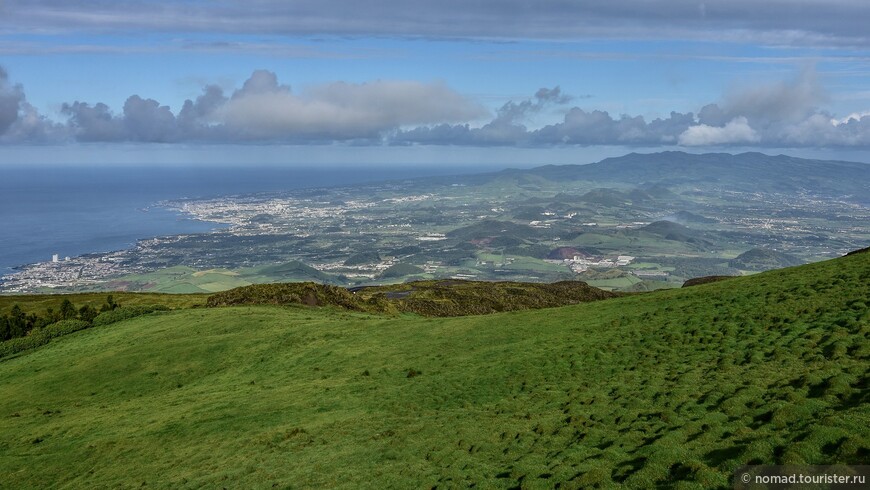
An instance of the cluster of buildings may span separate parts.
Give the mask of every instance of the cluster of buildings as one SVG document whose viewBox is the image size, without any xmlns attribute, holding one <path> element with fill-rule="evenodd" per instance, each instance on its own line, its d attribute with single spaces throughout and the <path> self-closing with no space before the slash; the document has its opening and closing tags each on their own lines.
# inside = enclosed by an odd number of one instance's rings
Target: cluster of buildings
<svg viewBox="0 0 870 490">
<path fill-rule="evenodd" d="M 550 260 L 547 262 L 558 263 L 565 263 L 574 273 L 581 273 L 587 271 L 590 267 L 603 268 L 611 268 L 629 265 L 636 257 L 625 255 L 620 255 L 615 258 L 601 258 L 576 255 L 573 258 L 560 260 Z"/>
<path fill-rule="evenodd" d="M 53 254 L 51 261 L 37 263 L 22 267 L 18 270 L 2 277 L 2 286 L 0 290 L 9 293 L 35 292 L 47 288 L 60 288 L 92 285 L 102 283 L 106 276 L 115 275 L 119 270 L 117 264 L 108 253 L 106 257 L 83 256 L 72 259 L 65 257 L 62 261 L 58 254 Z"/>
</svg>

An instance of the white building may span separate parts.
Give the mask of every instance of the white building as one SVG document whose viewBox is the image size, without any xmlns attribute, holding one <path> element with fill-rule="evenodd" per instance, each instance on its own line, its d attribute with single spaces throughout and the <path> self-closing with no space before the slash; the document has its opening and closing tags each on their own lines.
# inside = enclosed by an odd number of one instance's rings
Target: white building
<svg viewBox="0 0 870 490">
<path fill-rule="evenodd" d="M 622 266 L 629 265 L 635 258 L 635 257 L 623 255 L 621 255 L 617 257 L 616 265 L 618 266 Z"/>
</svg>

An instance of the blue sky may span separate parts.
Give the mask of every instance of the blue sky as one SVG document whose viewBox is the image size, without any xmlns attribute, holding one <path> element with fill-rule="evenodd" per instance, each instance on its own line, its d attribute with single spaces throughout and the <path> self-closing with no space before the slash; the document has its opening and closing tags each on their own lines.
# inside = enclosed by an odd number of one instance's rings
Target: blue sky
<svg viewBox="0 0 870 490">
<path fill-rule="evenodd" d="M 252 158 L 274 163 L 319 161 L 345 163 L 350 159 L 396 162 L 568 163 L 639 150 L 740 151 L 745 149 L 865 160 L 870 143 L 870 44 L 863 23 L 870 15 L 866 1 L 775 0 L 760 6 L 752 2 L 625 1 L 529 2 L 518 0 L 476 2 L 376 1 L 369 2 L 163 1 L 76 2 L 8 0 L 0 6 L 0 148 L 0 163 L 155 161 L 190 162 Z"/>
</svg>

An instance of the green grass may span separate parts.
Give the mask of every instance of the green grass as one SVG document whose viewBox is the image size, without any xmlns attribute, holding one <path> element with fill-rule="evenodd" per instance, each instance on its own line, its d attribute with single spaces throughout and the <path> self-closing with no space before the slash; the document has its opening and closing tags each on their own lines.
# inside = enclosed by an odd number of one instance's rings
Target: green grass
<svg viewBox="0 0 870 490">
<path fill-rule="evenodd" d="M 106 301 L 107 295 L 113 295 L 114 301 L 124 306 L 162 305 L 172 309 L 189 308 L 196 306 L 205 306 L 207 294 L 187 294 L 183 295 L 175 294 L 114 292 L 110 292 L 43 295 L 39 294 L 23 295 L 0 295 L 0 315 L 8 314 L 14 305 L 18 304 L 25 313 L 34 313 L 43 316 L 49 307 L 55 312 L 59 311 L 64 299 L 68 299 L 78 308 L 89 305 L 99 310 Z"/>
<path fill-rule="evenodd" d="M 747 463 L 809 464 L 870 463 L 868 372 L 870 361 L 870 253 L 679 290 L 666 290 L 553 309 L 456 318 L 387 317 L 325 308 L 251 306 L 172 311 L 78 332 L 0 364 L 0 486 L 23 488 L 144 486 L 148 488 L 465 487 L 581 488 L 622 484 L 631 487 L 730 488 L 730 472 Z"/>
<path fill-rule="evenodd" d="M 479 259 L 495 264 L 495 268 L 506 270 L 523 270 L 549 272 L 568 272 L 567 266 L 560 264 L 555 264 L 547 262 L 543 260 L 525 256 L 506 255 L 504 259 L 512 259 L 511 263 L 506 263 L 502 266 L 502 255 L 498 254 L 482 253 L 478 253 Z"/>
<path fill-rule="evenodd" d="M 222 291 L 258 283 L 317 281 L 323 283 L 335 283 L 336 278 L 328 274 L 320 272 L 295 260 L 281 264 L 233 270 L 225 269 L 200 270 L 185 266 L 176 266 L 141 274 L 132 274 L 119 277 L 103 285 L 95 286 L 100 288 L 112 290 L 141 291 L 178 294 L 207 293 Z"/>
<path fill-rule="evenodd" d="M 635 276 L 625 276 L 611 279 L 592 280 L 586 281 L 591 285 L 598 288 L 619 289 L 626 289 L 633 285 L 643 281 Z"/>
</svg>

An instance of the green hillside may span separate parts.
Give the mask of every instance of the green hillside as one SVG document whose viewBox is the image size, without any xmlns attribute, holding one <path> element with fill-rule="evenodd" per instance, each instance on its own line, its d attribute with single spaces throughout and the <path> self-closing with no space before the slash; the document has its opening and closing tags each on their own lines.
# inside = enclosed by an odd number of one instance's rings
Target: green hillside
<svg viewBox="0 0 870 490">
<path fill-rule="evenodd" d="M 744 463 L 870 464 L 870 375 L 870 254 L 857 254 L 839 259 L 676 290 L 657 291 L 558 308 L 450 318 L 424 318 L 412 315 L 382 316 L 329 308 L 250 306 L 190 309 L 159 313 L 77 332 L 0 363 L 0 487 L 287 488 L 446 488 L 475 486 L 485 488 L 581 488 L 622 484 L 629 487 L 730 488 L 730 472 Z"/>
<path fill-rule="evenodd" d="M 747 251 L 729 261 L 729 266 L 738 269 L 754 271 L 767 270 L 773 268 L 778 268 L 794 266 L 800 264 L 801 260 L 791 255 L 772 250 L 760 249 L 756 248 Z"/>
<path fill-rule="evenodd" d="M 175 294 L 153 293 L 104 292 L 94 293 L 56 294 L 0 295 L 0 316 L 10 313 L 12 308 L 17 305 L 26 312 L 43 316 L 49 308 L 58 312 L 64 299 L 68 299 L 78 307 L 87 305 L 98 309 L 105 303 L 107 296 L 111 295 L 117 303 L 123 306 L 135 306 L 159 304 L 173 309 L 205 306 L 208 294 Z"/>
</svg>

